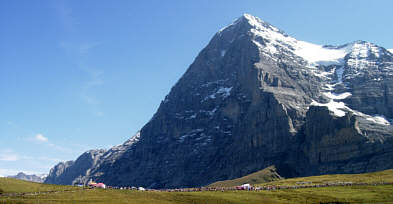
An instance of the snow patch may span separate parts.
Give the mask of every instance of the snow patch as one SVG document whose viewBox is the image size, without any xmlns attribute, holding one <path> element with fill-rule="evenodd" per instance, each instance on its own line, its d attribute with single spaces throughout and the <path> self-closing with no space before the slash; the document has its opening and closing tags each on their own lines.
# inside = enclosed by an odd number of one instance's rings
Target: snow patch
<svg viewBox="0 0 393 204">
<path fill-rule="evenodd" d="M 216 93 L 216 94 L 220 94 L 224 97 L 228 97 L 229 96 L 232 89 L 232 87 L 227 87 L 229 88 L 224 87 L 220 87 L 222 88 L 219 88 L 217 92 Z"/>
<path fill-rule="evenodd" d="M 220 55 L 221 53 L 221 57 L 224 57 L 226 53 L 226 50 L 221 50 Z"/>
<path fill-rule="evenodd" d="M 344 47 L 340 49 L 334 48 L 328 48 L 323 46 L 310 43 L 303 41 L 297 41 L 296 46 L 294 53 L 299 56 L 308 61 L 310 64 L 315 66 L 320 65 L 325 65 L 325 66 L 337 64 L 342 64 L 344 56 L 348 54 L 350 50 L 348 47 Z"/>
<path fill-rule="evenodd" d="M 319 103 L 315 101 L 312 101 L 311 105 L 314 106 L 323 106 L 328 108 L 329 110 L 329 111 L 333 112 L 335 116 L 341 117 L 345 116 L 345 111 L 343 110 L 348 110 L 348 107 L 342 102 L 335 102 L 334 100 L 330 100 L 330 102 L 325 104 Z"/>
<path fill-rule="evenodd" d="M 378 124 L 385 125 L 390 125 L 390 123 L 384 116 L 376 115 L 377 116 L 369 117 L 368 116 L 367 120 L 371 121 Z"/>
<path fill-rule="evenodd" d="M 334 86 L 335 88 L 335 84 L 326 84 L 323 86 L 326 86 L 322 88 L 322 89 L 330 91 L 335 90 Z"/>
<path fill-rule="evenodd" d="M 390 52 L 393 53 L 393 49 L 386 49 Z"/>
<path fill-rule="evenodd" d="M 331 99 L 340 100 L 342 100 L 348 97 L 352 96 L 353 95 L 349 92 L 341 93 L 342 94 L 337 94 L 330 92 L 324 92 L 323 94 L 327 97 Z"/>
<path fill-rule="evenodd" d="M 203 132 L 205 130 L 203 129 L 199 129 L 201 128 L 192 130 L 187 134 L 180 136 L 179 139 L 180 142 L 183 142 L 186 138 L 195 136 L 199 133 Z"/>
<path fill-rule="evenodd" d="M 316 102 L 317 101 L 312 101 L 311 106 L 321 106 L 328 107 L 329 111 L 333 112 L 334 115 L 340 117 L 346 116 L 345 115 L 345 111 L 350 112 L 351 112 L 355 115 L 360 116 L 364 118 L 366 118 L 366 120 L 373 122 L 377 124 L 384 125 L 391 125 L 391 124 L 387 118 L 381 115 L 377 115 L 371 116 L 355 110 L 353 110 L 345 105 L 343 102 L 336 102 L 332 99 L 329 103 L 324 104 Z"/>
<path fill-rule="evenodd" d="M 222 97 L 222 98 L 226 98 L 231 95 L 230 94 L 230 93 L 233 87 L 220 87 L 216 92 L 206 97 L 205 98 L 202 102 L 203 102 L 209 99 L 215 99 L 217 96 L 218 95 Z"/>
</svg>

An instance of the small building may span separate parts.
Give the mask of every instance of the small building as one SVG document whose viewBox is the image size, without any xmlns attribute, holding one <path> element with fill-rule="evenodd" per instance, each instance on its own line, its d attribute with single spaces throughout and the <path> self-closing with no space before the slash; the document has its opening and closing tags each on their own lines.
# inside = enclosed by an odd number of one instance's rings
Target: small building
<svg viewBox="0 0 393 204">
<path fill-rule="evenodd" d="M 98 188 L 106 189 L 106 185 L 103 183 L 97 183 L 93 181 L 89 181 L 88 185 L 89 187 Z"/>
</svg>

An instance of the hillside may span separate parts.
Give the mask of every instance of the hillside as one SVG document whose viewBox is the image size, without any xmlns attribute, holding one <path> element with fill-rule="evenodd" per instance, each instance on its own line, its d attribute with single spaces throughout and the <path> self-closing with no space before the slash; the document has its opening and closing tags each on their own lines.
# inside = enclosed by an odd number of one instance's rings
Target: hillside
<svg viewBox="0 0 393 204">
<path fill-rule="evenodd" d="M 393 169 L 375 172 L 358 174 L 332 174 L 326 175 L 305 177 L 291 178 L 286 179 L 282 177 L 278 174 L 277 169 L 273 166 L 269 167 L 259 171 L 237 179 L 214 182 L 206 187 L 231 187 L 241 185 L 247 183 L 251 184 L 254 186 L 290 186 L 305 185 L 328 184 L 326 183 L 335 184 L 346 183 L 359 184 L 366 183 L 364 184 L 387 183 L 393 183 Z"/>
<path fill-rule="evenodd" d="M 231 187 L 241 185 L 246 183 L 253 184 L 251 185 L 269 182 L 277 180 L 284 179 L 278 173 L 276 168 L 275 166 L 271 166 L 259 171 L 240 178 L 234 179 L 233 180 L 219 181 L 208 185 L 208 187 Z"/>
<path fill-rule="evenodd" d="M 0 178 L 0 192 L 7 193 L 16 193 L 37 192 L 48 191 L 69 190 L 73 190 L 78 188 L 71 186 L 67 186 L 48 184 L 44 184 L 40 183 L 21 180 L 13 178 L 9 178 L 3 177 L 4 178 Z"/>
<path fill-rule="evenodd" d="M 393 169 L 386 170 L 377 172 L 358 174 L 338 174 L 326 175 L 306 177 L 293 178 L 280 180 L 269 182 L 257 184 L 256 186 L 260 186 L 277 185 L 279 186 L 284 185 L 292 186 L 293 185 L 298 185 L 304 183 L 305 185 L 324 184 L 329 183 L 333 184 L 336 183 L 350 182 L 354 184 L 359 184 L 364 183 L 368 184 L 381 183 L 393 183 Z"/>
</svg>

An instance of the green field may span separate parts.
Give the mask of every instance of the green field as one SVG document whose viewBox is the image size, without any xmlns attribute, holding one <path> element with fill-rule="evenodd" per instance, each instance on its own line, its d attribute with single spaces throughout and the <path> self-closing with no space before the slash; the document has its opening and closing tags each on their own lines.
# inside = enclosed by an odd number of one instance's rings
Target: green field
<svg viewBox="0 0 393 204">
<path fill-rule="evenodd" d="M 37 183 L 24 181 L 12 178 L 0 178 L 0 192 L 7 193 L 14 193 L 33 192 L 52 191 L 56 191 L 73 190 L 78 189 L 77 187 L 56 185 L 46 184 Z"/>
<path fill-rule="evenodd" d="M 340 202 L 361 203 L 373 203 L 377 202 L 382 203 L 393 203 L 393 185 L 387 185 L 385 186 L 363 186 L 341 187 L 334 187 L 316 188 L 289 190 L 285 190 L 250 192 L 245 191 L 205 192 L 189 192 L 185 193 L 177 192 L 142 192 L 126 190 L 101 190 L 97 189 L 72 192 L 53 193 L 49 194 L 14 197 L 0 197 L 0 203 L 92 203 L 166 203 L 215 203 L 300 203 Z"/>
<path fill-rule="evenodd" d="M 61 186 L 41 184 L 27 182 L 10 179 L 0 178 L 0 188 L 4 191 L 3 196 L 0 196 L 0 204 L 3 203 L 159 203 L 198 203 L 202 204 L 210 203 L 214 204 L 223 203 L 326 203 L 330 202 L 369 203 L 393 203 L 393 185 L 361 185 L 295 189 L 264 191 L 226 191 L 182 192 L 143 192 L 128 190 L 111 190 L 95 189 L 91 190 L 67 186 Z M 368 183 L 393 182 L 393 170 L 379 172 L 363 174 L 329 175 L 300 178 L 290 179 L 286 179 L 258 185 L 298 185 L 297 182 L 311 181 L 313 184 L 331 182 L 339 182 Z M 53 190 L 60 192 L 32 195 L 13 195 L 7 196 L 6 193 L 46 191 Z"/>
<path fill-rule="evenodd" d="M 256 186 L 277 185 L 295 185 L 299 182 L 311 182 L 310 185 L 315 184 L 333 183 L 342 182 L 365 183 L 371 184 L 385 182 L 393 183 L 393 169 L 389 170 L 369 173 L 357 174 L 342 174 L 324 175 L 320 176 L 302 177 L 287 179 L 279 180 L 266 183 L 262 183 Z"/>
</svg>

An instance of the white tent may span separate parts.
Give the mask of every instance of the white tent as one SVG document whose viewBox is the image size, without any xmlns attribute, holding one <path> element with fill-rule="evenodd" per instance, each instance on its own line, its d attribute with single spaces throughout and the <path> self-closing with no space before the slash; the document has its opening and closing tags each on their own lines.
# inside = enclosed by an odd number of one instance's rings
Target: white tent
<svg viewBox="0 0 393 204">
<path fill-rule="evenodd" d="M 246 190 L 250 190 L 251 189 L 251 185 L 249 184 L 244 184 L 240 186 L 242 187 Z"/>
</svg>

